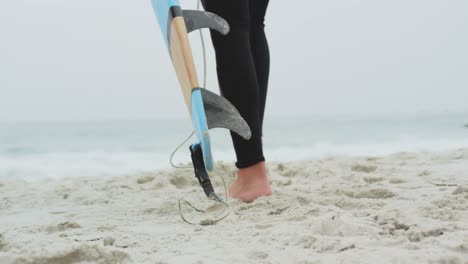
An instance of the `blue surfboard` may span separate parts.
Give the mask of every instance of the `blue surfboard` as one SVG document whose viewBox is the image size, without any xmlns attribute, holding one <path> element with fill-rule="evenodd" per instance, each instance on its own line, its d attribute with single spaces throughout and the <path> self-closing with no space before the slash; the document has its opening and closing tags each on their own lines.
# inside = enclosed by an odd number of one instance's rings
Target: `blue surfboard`
<svg viewBox="0 0 468 264">
<path fill-rule="evenodd" d="M 203 163 L 206 170 L 210 171 L 214 168 L 209 133 L 209 129 L 216 128 L 225 128 L 233 131 L 245 138 L 249 139 L 251 135 L 250 128 L 234 106 L 226 99 L 214 93 L 200 87 L 194 62 L 188 34 L 193 31 L 204 28 L 208 28 L 216 30 L 222 34 L 228 34 L 229 30 L 229 25 L 224 19 L 212 13 L 195 10 L 182 10 L 178 0 L 151 0 L 163 37 L 183 94 L 188 113 L 190 115 L 197 140 L 192 147 L 200 147 L 202 153 Z"/>
</svg>

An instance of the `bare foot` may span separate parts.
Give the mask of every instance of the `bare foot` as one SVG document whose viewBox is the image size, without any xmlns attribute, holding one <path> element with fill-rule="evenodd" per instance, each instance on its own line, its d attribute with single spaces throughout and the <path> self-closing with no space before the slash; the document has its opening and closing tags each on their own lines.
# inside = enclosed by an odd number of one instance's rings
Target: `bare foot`
<svg viewBox="0 0 468 264">
<path fill-rule="evenodd" d="M 233 182 L 229 188 L 229 195 L 234 198 L 237 198 L 244 202 L 248 203 L 252 202 L 256 199 L 263 196 L 268 196 L 272 194 L 270 187 L 268 178 L 266 172 L 265 162 L 261 162 L 249 167 L 239 170 L 237 180 Z"/>
</svg>

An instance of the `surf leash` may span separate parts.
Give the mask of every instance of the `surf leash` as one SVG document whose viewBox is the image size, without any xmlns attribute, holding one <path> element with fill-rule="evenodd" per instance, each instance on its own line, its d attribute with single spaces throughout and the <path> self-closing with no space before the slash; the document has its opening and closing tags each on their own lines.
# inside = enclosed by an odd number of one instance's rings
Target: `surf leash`
<svg viewBox="0 0 468 264">
<path fill-rule="evenodd" d="M 208 214 L 208 212 L 197 207 L 183 198 L 178 198 L 178 208 L 181 219 L 188 224 L 197 225 L 209 225 L 214 224 L 224 219 L 230 215 L 231 209 L 228 203 L 228 190 L 226 182 L 223 176 L 218 171 L 214 169 L 216 173 L 221 179 L 223 183 L 225 191 L 225 199 L 220 198 L 215 192 L 204 163 L 202 149 L 200 144 L 194 144 L 189 147 L 191 154 L 192 162 L 195 175 L 204 191 L 205 195 L 211 200 L 223 206 L 223 210 L 213 219 L 207 219 L 196 223 L 187 219 L 182 212 L 182 204 L 184 204 L 191 208 L 196 212 L 203 214 Z M 202 29 L 199 29 L 203 58 L 203 89 L 206 89 L 207 77 L 207 63 L 205 42 Z M 180 144 L 175 148 L 170 157 L 170 163 L 173 168 L 178 169 L 191 169 L 191 166 L 178 166 L 172 161 L 175 155 L 192 137 L 196 133 L 193 130 L 188 137 Z M 197 9 L 199 12 L 201 0 L 197 0 Z"/>
</svg>

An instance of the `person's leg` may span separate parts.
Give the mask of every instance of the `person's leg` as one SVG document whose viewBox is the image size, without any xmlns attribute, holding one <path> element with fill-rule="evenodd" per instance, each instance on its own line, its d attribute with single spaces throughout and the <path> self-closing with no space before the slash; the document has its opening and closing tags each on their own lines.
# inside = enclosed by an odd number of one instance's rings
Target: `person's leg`
<svg viewBox="0 0 468 264">
<path fill-rule="evenodd" d="M 250 28 L 250 43 L 252 56 L 257 78 L 258 89 L 259 93 L 259 108 L 260 136 L 263 137 L 263 124 L 266 101 L 269 75 L 270 63 L 269 49 L 264 29 L 264 20 L 269 0 L 249 0 Z M 231 185 L 230 192 L 236 197 L 244 201 L 249 202 L 261 196 L 270 195 L 271 191 L 269 184 L 265 162 L 261 162 L 246 168 L 243 168 L 239 170 L 237 179 L 235 183 Z"/>
<path fill-rule="evenodd" d="M 264 24 L 266 12 L 269 2 L 269 0 L 252 0 L 250 3 L 251 25 L 250 36 L 251 48 L 255 66 L 259 88 L 260 104 L 260 112 L 261 128 L 263 128 L 263 124 L 267 95 L 270 66 L 270 56 L 268 43 L 265 32 L 265 24 Z"/>
<path fill-rule="evenodd" d="M 207 10 L 216 14 L 226 19 L 229 24 L 231 29 L 229 34 L 225 36 L 213 31 L 211 32 L 212 40 L 216 55 L 217 70 L 219 83 L 222 95 L 234 105 L 250 127 L 252 134 L 251 139 L 246 140 L 231 132 L 237 159 L 236 167 L 241 168 L 245 168 L 260 162 L 264 161 L 263 151 L 261 142 L 260 97 L 258 83 L 250 45 L 250 29 L 249 0 L 206 0 L 205 4 Z"/>
<path fill-rule="evenodd" d="M 257 76 L 251 49 L 250 36 L 250 23 L 249 0 L 205 0 L 205 9 L 221 16 L 230 24 L 231 31 L 226 37 L 212 30 L 211 34 L 216 56 L 218 78 L 222 95 L 234 105 L 249 125 L 252 132 L 251 140 L 245 140 L 236 134 L 231 134 L 237 158 L 236 165 L 239 169 L 238 178 L 229 188 L 230 196 L 249 202 L 257 198 L 271 193 L 264 163 L 263 149 L 261 141 L 261 102 Z"/>
</svg>

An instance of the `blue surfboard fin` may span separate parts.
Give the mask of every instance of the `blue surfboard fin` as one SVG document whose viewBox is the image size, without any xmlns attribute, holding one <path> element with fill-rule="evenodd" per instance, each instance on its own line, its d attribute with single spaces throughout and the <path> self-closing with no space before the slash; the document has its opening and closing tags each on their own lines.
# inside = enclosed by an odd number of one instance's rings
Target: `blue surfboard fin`
<svg viewBox="0 0 468 264">
<path fill-rule="evenodd" d="M 214 128 L 223 128 L 228 129 L 236 133 L 245 139 L 250 139 L 251 135 L 251 131 L 246 121 L 241 116 L 235 107 L 225 98 L 205 89 L 197 88 L 192 90 L 191 107 L 192 122 L 197 138 L 200 143 L 206 170 L 211 171 L 213 170 L 213 160 L 210 139 L 208 131 Z"/>
<path fill-rule="evenodd" d="M 183 16 L 185 20 L 187 31 L 189 33 L 196 30 L 207 28 L 215 30 L 224 35 L 228 34 L 230 30 L 229 24 L 224 19 L 217 15 L 212 13 L 203 11 L 195 10 L 182 10 Z"/>
</svg>

